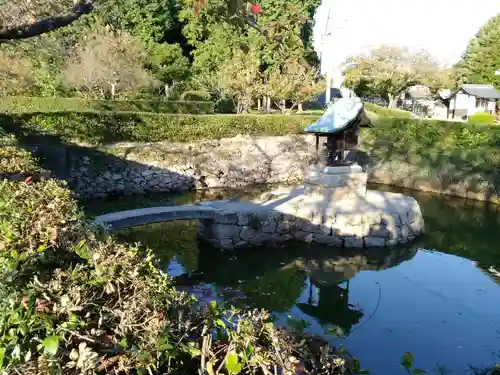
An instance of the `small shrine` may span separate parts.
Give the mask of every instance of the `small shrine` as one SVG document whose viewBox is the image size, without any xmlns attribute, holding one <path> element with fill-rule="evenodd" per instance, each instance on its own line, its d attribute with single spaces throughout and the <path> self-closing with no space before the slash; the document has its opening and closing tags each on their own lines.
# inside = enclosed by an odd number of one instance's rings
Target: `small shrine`
<svg viewBox="0 0 500 375">
<path fill-rule="evenodd" d="M 361 127 L 371 127 L 372 123 L 365 113 L 362 102 L 356 98 L 338 98 L 329 107 L 323 116 L 315 123 L 309 126 L 303 131 L 316 136 L 316 142 L 317 164 L 325 166 L 341 166 L 350 165 L 353 163 L 346 160 L 346 151 L 357 150 L 359 145 L 359 136 Z M 320 151 L 320 138 L 322 137 L 326 140 L 323 144 Z"/>
</svg>

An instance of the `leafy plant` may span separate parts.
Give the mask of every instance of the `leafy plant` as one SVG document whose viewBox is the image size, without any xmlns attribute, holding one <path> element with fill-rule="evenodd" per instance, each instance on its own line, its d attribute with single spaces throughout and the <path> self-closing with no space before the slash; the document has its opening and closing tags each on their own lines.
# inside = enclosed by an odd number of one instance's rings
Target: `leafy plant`
<svg viewBox="0 0 500 375">
<path fill-rule="evenodd" d="M 496 123 L 496 116 L 492 114 L 485 112 L 481 112 L 472 115 L 468 117 L 468 123 L 481 125 L 482 124 L 491 125 Z"/>
<path fill-rule="evenodd" d="M 411 375 L 415 375 L 424 374 L 428 372 L 428 370 L 421 369 L 417 368 L 414 368 L 414 359 L 413 355 L 409 352 L 407 352 L 402 356 L 401 361 L 401 366 Z"/>
</svg>

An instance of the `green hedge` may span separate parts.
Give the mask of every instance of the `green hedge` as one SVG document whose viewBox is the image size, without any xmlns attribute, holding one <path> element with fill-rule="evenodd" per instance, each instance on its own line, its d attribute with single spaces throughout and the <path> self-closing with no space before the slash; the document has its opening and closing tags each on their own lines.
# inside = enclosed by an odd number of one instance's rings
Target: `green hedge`
<svg viewBox="0 0 500 375">
<path fill-rule="evenodd" d="M 185 100 L 181 101 L 143 100 L 93 100 L 77 98 L 24 97 L 17 97 L 3 97 L 0 101 L 0 112 L 7 113 L 51 112 L 61 112 L 65 111 L 74 112 L 100 112 L 104 111 L 123 112 L 142 112 L 165 113 L 177 113 L 206 114 L 214 112 L 214 103 L 207 101 L 189 101 Z"/>
<path fill-rule="evenodd" d="M 60 112 L 58 113 L 39 113 L 8 115 L 0 116 L 0 122 L 7 130 L 14 131 L 24 129 L 56 135 L 67 141 L 80 141 L 95 144 L 110 143 L 122 141 L 154 142 L 161 141 L 189 141 L 230 137 L 240 134 L 251 135 L 277 135 L 300 134 L 303 128 L 317 120 L 320 116 L 278 115 L 190 115 L 135 113 L 104 113 Z M 375 148 L 392 149 L 396 154 L 405 155 L 413 150 L 429 150 L 447 152 L 464 150 L 468 151 L 486 147 L 496 149 L 500 144 L 500 127 L 456 122 L 407 119 L 388 119 L 377 121 L 373 128 L 362 130 L 362 142 L 366 147 Z"/>
<path fill-rule="evenodd" d="M 496 117 L 493 115 L 489 113 L 485 112 L 481 112 L 472 115 L 468 117 L 468 122 L 474 124 L 484 124 L 491 125 L 496 123 Z"/>
<path fill-rule="evenodd" d="M 57 113 L 43 113 L 21 114 L 12 116 L 6 115 L 0 118 L 1 123 L 10 130 L 14 131 L 19 128 L 25 128 L 60 136 L 63 140 L 88 142 L 93 144 L 126 141 L 154 142 L 159 141 L 189 141 L 205 139 L 212 139 L 235 136 L 239 134 L 260 135 L 274 135 L 297 134 L 306 126 L 317 120 L 319 116 L 253 115 L 187 115 L 165 114 L 135 113 L 94 113 L 61 112 Z"/>
<path fill-rule="evenodd" d="M 374 113 L 377 117 L 377 119 L 408 119 L 413 117 L 411 112 L 399 109 L 389 108 L 383 107 L 372 103 L 364 102 L 364 106 L 367 111 Z"/>
<path fill-rule="evenodd" d="M 500 146 L 500 127 L 483 125 L 476 125 L 467 123 L 429 120 L 403 119 L 394 119 L 390 120 L 378 120 L 373 128 L 367 129 L 362 132 L 362 140 L 364 137 L 364 142 L 371 143 L 375 142 L 384 143 L 393 150 L 415 150 L 419 149 L 430 150 L 453 151 L 466 150 L 464 151 L 474 150 L 481 147 L 488 147 L 495 148 Z"/>
</svg>

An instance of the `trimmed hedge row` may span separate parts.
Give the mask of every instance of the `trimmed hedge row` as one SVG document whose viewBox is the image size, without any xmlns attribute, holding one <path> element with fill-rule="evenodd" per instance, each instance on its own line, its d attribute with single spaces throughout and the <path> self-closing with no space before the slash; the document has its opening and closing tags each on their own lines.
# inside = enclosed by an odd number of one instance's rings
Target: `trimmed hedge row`
<svg viewBox="0 0 500 375">
<path fill-rule="evenodd" d="M 0 116 L 0 122 L 7 130 L 14 131 L 20 128 L 30 129 L 58 136 L 67 141 L 80 141 L 94 144 L 124 141 L 152 142 L 165 141 L 188 141 L 232 137 L 239 134 L 254 135 L 277 135 L 300 134 L 303 128 L 317 120 L 320 116 L 310 115 L 306 116 L 292 115 L 233 115 L 229 114 L 201 115 L 156 114 L 146 113 L 107 113 L 60 112 L 56 113 L 36 113 Z M 427 149 L 451 151 L 476 149 L 482 147 L 497 148 L 500 144 L 500 127 L 456 122 L 407 119 L 388 119 L 377 121 L 373 128 L 363 130 L 362 139 L 364 143 L 383 142 L 395 150 Z"/>
<path fill-rule="evenodd" d="M 258 135 L 274 135 L 299 134 L 303 128 L 317 120 L 319 116 L 241 115 L 187 115 L 165 114 L 135 113 L 106 113 L 61 112 L 57 113 L 37 113 L 0 116 L 0 121 L 8 130 L 13 131 L 17 129 L 24 128 L 59 136 L 64 140 L 87 142 L 92 144 L 109 143 L 123 141 L 153 142 L 162 141 L 189 141 L 205 139 L 214 139 L 235 136 L 239 134 Z"/>
<path fill-rule="evenodd" d="M 0 101 L 0 112 L 7 113 L 50 112 L 61 112 L 65 111 L 76 112 L 104 112 L 108 111 L 121 112 L 138 112 L 171 113 L 208 114 L 214 112 L 214 103 L 207 101 L 191 101 L 187 100 L 177 101 L 147 100 L 93 100 L 77 98 L 25 97 L 3 97 Z"/>
<path fill-rule="evenodd" d="M 374 127 L 366 130 L 362 133 L 362 139 L 365 143 L 382 142 L 390 149 L 404 153 L 414 150 L 422 150 L 447 152 L 456 151 L 468 151 L 475 150 L 482 147 L 497 148 L 500 144 L 500 127 L 489 125 L 478 125 L 460 122 L 439 121 L 431 120 L 401 119 L 393 119 L 391 120 L 381 120 L 377 122 Z"/>
<path fill-rule="evenodd" d="M 368 102 L 364 102 L 364 106 L 367 111 L 374 113 L 377 117 L 377 119 L 408 119 L 413 117 L 411 112 L 395 108 L 388 108 L 384 107 Z"/>
</svg>

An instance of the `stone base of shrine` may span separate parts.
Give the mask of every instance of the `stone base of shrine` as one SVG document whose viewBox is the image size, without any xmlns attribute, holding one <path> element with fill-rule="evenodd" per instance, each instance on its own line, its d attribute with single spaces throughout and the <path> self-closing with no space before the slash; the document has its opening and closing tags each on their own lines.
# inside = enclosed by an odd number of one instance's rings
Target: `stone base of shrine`
<svg viewBox="0 0 500 375">
<path fill-rule="evenodd" d="M 346 166 L 324 167 L 316 165 L 311 166 L 306 173 L 304 183 L 304 194 L 310 196 L 318 196 L 325 200 L 351 200 L 366 196 L 367 187 L 367 174 L 362 170 L 361 166 L 354 164 L 355 165 Z"/>
<path fill-rule="evenodd" d="M 319 244 L 332 247 L 379 247 L 403 245 L 413 241 L 424 232 L 424 221 L 417 201 L 412 197 L 401 194 L 366 190 L 363 173 L 356 169 L 347 173 L 319 173 L 315 175 L 313 169 L 308 176 L 308 181 L 305 186 L 293 188 L 283 188 L 263 194 L 259 199 L 251 202 L 229 201 L 204 202 L 200 205 L 214 208 L 214 218 L 199 220 L 198 237 L 218 248 L 229 250 L 249 247 L 275 245 L 291 241 Z M 336 183 L 340 185 L 340 180 L 352 181 L 342 186 L 332 186 Z M 320 186 L 325 190 L 320 194 L 315 192 Z M 349 199 L 337 199 L 343 197 Z"/>
</svg>

